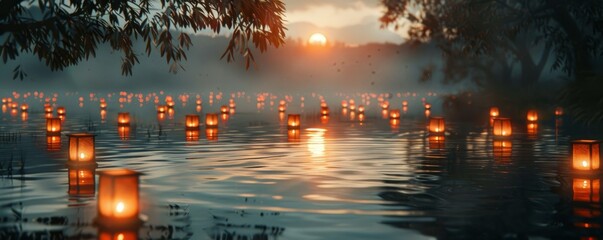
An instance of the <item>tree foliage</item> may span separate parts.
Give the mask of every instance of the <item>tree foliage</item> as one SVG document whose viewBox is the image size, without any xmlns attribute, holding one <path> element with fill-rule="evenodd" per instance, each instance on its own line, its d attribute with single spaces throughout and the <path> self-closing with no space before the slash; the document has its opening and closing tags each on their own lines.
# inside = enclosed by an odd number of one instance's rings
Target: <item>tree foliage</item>
<svg viewBox="0 0 603 240">
<path fill-rule="evenodd" d="M 61 70 L 95 56 L 98 45 L 107 44 L 112 50 L 123 54 L 121 72 L 125 75 L 131 75 L 133 66 L 138 63 L 140 54 L 150 55 L 155 49 L 170 65 L 170 71 L 176 71 L 180 66 L 180 62 L 186 59 L 186 50 L 192 45 L 189 34 L 207 30 L 217 34 L 227 29 L 231 30 L 229 43 L 222 57 L 233 62 L 237 53 L 244 57 L 247 69 L 253 61 L 252 49 L 256 48 L 263 52 L 270 46 L 278 47 L 284 43 L 285 29 L 283 22 L 284 4 L 279 0 L 134 0 L 127 1 L 89 0 L 1 0 L 0 5 L 0 53 L 3 63 L 15 60 L 20 54 L 34 54 L 54 71 Z M 144 41 L 145 47 L 144 53 L 139 53 L 132 47 L 136 41 Z M 26 75 L 18 65 L 14 71 L 14 78 L 22 78 Z"/>
</svg>

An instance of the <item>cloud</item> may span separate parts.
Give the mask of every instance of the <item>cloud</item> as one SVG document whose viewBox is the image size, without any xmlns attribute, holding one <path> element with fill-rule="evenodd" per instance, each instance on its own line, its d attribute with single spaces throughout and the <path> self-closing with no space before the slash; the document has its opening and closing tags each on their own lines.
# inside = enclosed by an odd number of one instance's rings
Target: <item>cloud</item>
<svg viewBox="0 0 603 240">
<path fill-rule="evenodd" d="M 369 17 L 376 20 L 378 19 L 381 13 L 381 7 L 368 5 L 361 1 L 357 1 L 352 4 L 353 7 L 343 8 L 339 6 L 331 4 L 323 4 L 309 5 L 305 8 L 295 9 L 288 9 L 285 15 L 286 20 L 290 23 L 301 22 L 309 22 L 321 27 L 341 27 L 358 24 L 360 23 Z"/>
</svg>

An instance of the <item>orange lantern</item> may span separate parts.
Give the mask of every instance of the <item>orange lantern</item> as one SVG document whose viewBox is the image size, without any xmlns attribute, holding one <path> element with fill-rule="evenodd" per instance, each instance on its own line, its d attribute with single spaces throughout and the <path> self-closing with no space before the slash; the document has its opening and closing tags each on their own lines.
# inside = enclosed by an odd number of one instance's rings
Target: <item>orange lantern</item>
<svg viewBox="0 0 603 240">
<path fill-rule="evenodd" d="M 533 110 L 529 110 L 527 113 L 527 121 L 530 122 L 534 122 L 538 120 L 538 115 L 537 111 Z"/>
<path fill-rule="evenodd" d="M 387 110 L 389 107 L 389 102 L 387 101 L 385 101 L 381 103 L 381 107 L 383 110 Z"/>
<path fill-rule="evenodd" d="M 321 125 L 322 124 L 328 124 L 329 120 L 329 115 L 322 115 L 320 118 Z"/>
<path fill-rule="evenodd" d="M 358 113 L 364 113 L 365 111 L 365 107 L 363 105 L 359 105 L 357 109 Z"/>
<path fill-rule="evenodd" d="M 196 101 L 196 105 L 201 105 L 202 104 L 202 100 L 201 99 L 197 99 Z"/>
<path fill-rule="evenodd" d="M 65 115 L 66 113 L 66 111 L 64 107 L 57 107 L 57 114 L 60 115 Z"/>
<path fill-rule="evenodd" d="M 382 112 L 382 118 L 384 119 L 388 119 L 389 117 L 389 111 L 386 109 L 382 109 L 381 114 Z"/>
<path fill-rule="evenodd" d="M 23 112 L 27 112 L 28 110 L 28 104 L 25 103 L 21 105 L 21 111 Z"/>
<path fill-rule="evenodd" d="M 119 137 L 123 140 L 125 140 L 129 139 L 130 133 L 130 127 L 129 125 L 126 125 L 122 126 L 118 126 L 118 133 Z"/>
<path fill-rule="evenodd" d="M 494 118 L 493 121 L 493 129 L 492 131 L 494 136 L 499 136 L 504 137 L 509 136 L 512 134 L 512 130 L 511 121 L 509 118 Z"/>
<path fill-rule="evenodd" d="M 199 115 L 186 115 L 185 120 L 186 129 L 198 129 L 200 124 Z"/>
<path fill-rule="evenodd" d="M 359 112 L 358 117 L 359 122 L 364 122 L 365 118 L 365 114 L 364 113 L 360 113 Z"/>
<path fill-rule="evenodd" d="M 300 130 L 298 129 L 290 129 L 287 131 L 288 141 L 291 142 L 299 142 L 300 138 Z"/>
<path fill-rule="evenodd" d="M 119 112 L 118 115 L 118 125 L 123 126 L 130 125 L 130 114 L 127 112 Z"/>
<path fill-rule="evenodd" d="M 507 158 L 511 156 L 512 150 L 512 142 L 508 140 L 493 140 L 493 154 L 495 158 Z"/>
<path fill-rule="evenodd" d="M 431 104 L 427 103 L 425 103 L 424 106 L 426 110 L 430 110 L 431 108 Z"/>
<path fill-rule="evenodd" d="M 77 133 L 75 134 L 69 134 L 69 156 L 68 163 L 73 164 L 95 164 L 95 135 L 86 133 Z"/>
<path fill-rule="evenodd" d="M 199 105 L 197 106 L 196 107 L 196 112 L 201 112 L 202 111 L 202 107 L 203 106 Z"/>
<path fill-rule="evenodd" d="M 211 113 L 207 113 L 206 116 L 205 122 L 206 128 L 217 128 L 218 126 L 218 115 L 216 114 Z"/>
<path fill-rule="evenodd" d="M 73 196 L 77 196 L 92 197 L 95 195 L 95 168 L 68 168 L 68 194 Z"/>
<path fill-rule="evenodd" d="M 323 107 L 327 107 L 328 106 L 326 102 L 325 101 L 321 101 L 320 105 L 321 109 Z"/>
<path fill-rule="evenodd" d="M 60 135 L 61 129 L 61 119 L 59 118 L 47 118 L 46 121 L 46 129 L 47 135 Z"/>
<path fill-rule="evenodd" d="M 494 117 L 498 117 L 500 114 L 499 108 L 497 107 L 491 107 L 490 110 L 490 116 L 496 118 Z"/>
<path fill-rule="evenodd" d="M 431 117 L 429 123 L 429 132 L 432 133 L 437 134 L 441 134 L 445 132 L 445 122 L 444 118 L 440 117 Z"/>
<path fill-rule="evenodd" d="M 432 135 L 428 137 L 429 148 L 432 149 L 443 149 L 445 146 L 445 136 L 441 135 Z"/>
<path fill-rule="evenodd" d="M 173 108 L 175 104 L 174 101 L 169 100 L 171 101 L 166 101 L 167 108 Z"/>
<path fill-rule="evenodd" d="M 555 116 L 559 117 L 563 115 L 563 108 L 561 107 L 556 107 L 555 110 Z"/>
<path fill-rule="evenodd" d="M 0 99 L 2 100 L 2 104 L 3 104 L 7 103 L 7 99 L 5 98 Z"/>
<path fill-rule="evenodd" d="M 220 108 L 220 112 L 223 114 L 227 114 L 229 113 L 228 109 L 229 110 L 228 106 L 224 105 L 223 104 Z"/>
<path fill-rule="evenodd" d="M 214 141 L 218 140 L 218 128 L 206 128 L 206 139 L 210 141 Z"/>
<path fill-rule="evenodd" d="M 61 136 L 59 135 L 50 135 L 46 137 L 47 149 L 47 150 L 51 151 L 60 150 L 61 148 Z"/>
<path fill-rule="evenodd" d="M 17 109 L 19 106 L 20 105 L 16 102 L 12 102 L 11 104 L 11 108 L 13 109 Z"/>
<path fill-rule="evenodd" d="M 281 112 L 285 112 L 286 110 L 286 106 L 284 105 L 279 105 L 278 107 L 278 111 Z"/>
<path fill-rule="evenodd" d="M 169 119 L 173 119 L 175 112 L 173 108 L 168 108 L 167 110 L 167 114 Z"/>
<path fill-rule="evenodd" d="M 533 123 L 528 123 L 527 126 L 527 134 L 530 135 L 535 135 L 537 134 L 538 126 L 538 125 L 539 124 L 531 122 Z"/>
<path fill-rule="evenodd" d="M 397 109 L 391 109 L 393 110 L 389 111 L 389 118 L 392 119 L 400 119 L 400 111 Z"/>
<path fill-rule="evenodd" d="M 350 112 L 351 111 L 355 111 L 356 109 L 356 108 L 355 104 L 350 104 L 349 107 Z M 344 108 L 343 111 L 347 111 L 348 110 Z"/>
<path fill-rule="evenodd" d="M 322 116 L 329 115 L 329 108 L 327 107 L 322 107 L 320 113 L 321 111 L 321 114 Z"/>
<path fill-rule="evenodd" d="M 288 116 L 287 125 L 289 129 L 299 129 L 300 127 L 300 115 L 298 114 L 288 114 Z"/>
<path fill-rule="evenodd" d="M 390 127 L 395 128 L 399 127 L 400 123 L 400 120 L 395 118 L 391 118 L 393 119 L 390 119 Z"/>
<path fill-rule="evenodd" d="M 576 140 L 572 142 L 572 165 L 574 170 L 586 171 L 599 170 L 600 162 L 600 141 L 594 140 Z"/>
<path fill-rule="evenodd" d="M 186 141 L 197 141 L 199 140 L 199 136 L 200 134 L 199 129 L 189 129 L 185 130 Z"/>
<path fill-rule="evenodd" d="M 348 106 L 348 102 L 346 100 L 342 100 L 341 105 L 342 108 L 347 108 Z"/>
<path fill-rule="evenodd" d="M 51 105 L 50 107 L 49 103 L 48 105 L 45 105 L 44 109 L 45 113 L 52 113 L 53 109 Z"/>
<path fill-rule="evenodd" d="M 600 200 L 600 180 L 598 179 L 574 178 L 572 187 L 573 191 L 573 200 L 583 202 L 598 203 Z"/>
<path fill-rule="evenodd" d="M 231 109 L 232 109 L 236 108 L 236 103 L 233 101 L 234 102 L 230 102 L 228 107 Z"/>
<path fill-rule="evenodd" d="M 107 107 L 107 103 L 105 102 L 100 102 L 100 104 L 99 104 L 101 109 L 106 109 Z"/>
<path fill-rule="evenodd" d="M 405 100 L 406 101 L 402 101 L 402 106 L 406 106 L 404 107 L 408 106 L 408 102 Z"/>
<path fill-rule="evenodd" d="M 140 173 L 127 169 L 116 169 L 112 170 L 106 170 L 99 172 L 98 212 L 99 220 L 108 224 L 115 224 L 118 226 L 130 223 L 138 222 L 139 208 L 139 179 Z"/>
<path fill-rule="evenodd" d="M 160 113 L 165 113 L 167 109 L 167 106 L 163 105 L 159 105 L 158 107 L 157 105 L 157 112 Z"/>
</svg>

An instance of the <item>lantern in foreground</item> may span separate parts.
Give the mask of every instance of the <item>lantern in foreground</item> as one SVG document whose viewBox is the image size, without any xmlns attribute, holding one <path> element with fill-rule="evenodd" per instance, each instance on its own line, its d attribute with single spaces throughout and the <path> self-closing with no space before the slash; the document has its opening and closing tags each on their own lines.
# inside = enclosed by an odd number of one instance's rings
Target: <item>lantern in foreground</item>
<svg viewBox="0 0 603 240">
<path fill-rule="evenodd" d="M 185 130 L 186 141 L 197 141 L 199 140 L 199 136 L 200 134 L 199 129 L 187 129 L 189 130 Z"/>
<path fill-rule="evenodd" d="M 583 202 L 598 203 L 600 200 L 600 180 L 598 179 L 574 178 L 572 187 L 573 193 L 573 200 Z"/>
<path fill-rule="evenodd" d="M 300 115 L 298 114 L 288 114 L 288 116 L 287 125 L 289 129 L 299 129 L 300 127 Z"/>
<path fill-rule="evenodd" d="M 444 118 L 440 117 L 431 117 L 429 123 L 429 132 L 432 133 L 437 134 L 441 134 L 445 132 L 445 122 Z"/>
<path fill-rule="evenodd" d="M 61 129 L 61 119 L 59 118 L 46 118 L 46 129 L 47 135 L 60 135 Z"/>
<path fill-rule="evenodd" d="M 227 114 L 229 113 L 228 109 L 229 111 L 229 107 L 225 105 L 222 105 L 220 108 L 220 112 L 223 114 Z"/>
<path fill-rule="evenodd" d="M 47 150 L 51 151 L 60 150 L 61 148 L 61 136 L 59 135 L 49 135 L 46 137 L 47 149 Z"/>
<path fill-rule="evenodd" d="M 300 138 L 300 132 L 302 132 L 298 129 L 289 129 L 287 132 L 288 141 L 291 142 L 299 142 Z"/>
<path fill-rule="evenodd" d="M 185 119 L 185 123 L 186 129 L 198 129 L 200 124 L 199 115 L 186 115 Z"/>
<path fill-rule="evenodd" d="M 572 165 L 574 170 L 587 171 L 598 170 L 600 165 L 600 141 L 596 140 L 576 140 L 572 142 Z"/>
<path fill-rule="evenodd" d="M 526 117 L 528 122 L 534 122 L 538 120 L 538 115 L 537 111 L 533 110 L 529 110 Z"/>
<path fill-rule="evenodd" d="M 492 123 L 493 127 L 492 131 L 494 136 L 499 136 L 503 137 L 512 135 L 512 131 L 511 120 L 508 118 L 494 118 Z"/>
<path fill-rule="evenodd" d="M 107 107 L 107 103 L 105 102 L 100 102 L 100 104 L 99 104 L 101 109 L 106 109 Z"/>
<path fill-rule="evenodd" d="M 74 134 L 69 134 L 69 156 L 68 163 L 73 164 L 95 164 L 95 135 L 86 133 L 78 133 Z"/>
<path fill-rule="evenodd" d="M 429 148 L 432 149 L 443 149 L 445 146 L 445 136 L 443 135 L 432 135 L 428 137 Z"/>
<path fill-rule="evenodd" d="M 65 115 L 66 113 L 65 107 L 57 107 L 57 114 L 60 115 Z"/>
<path fill-rule="evenodd" d="M 400 119 L 400 111 L 397 109 L 393 109 L 389 111 L 389 118 L 392 119 Z"/>
<path fill-rule="evenodd" d="M 109 224 L 114 224 L 118 226 L 133 224 L 139 222 L 138 216 L 139 214 L 139 179 L 140 173 L 127 169 L 116 169 L 112 170 L 99 171 L 98 206 L 98 216 L 100 221 Z"/>
<path fill-rule="evenodd" d="M 118 125 L 123 126 L 130 125 L 130 114 L 127 112 L 119 112 L 118 115 Z"/>
<path fill-rule="evenodd" d="M 218 128 L 206 128 L 206 139 L 210 141 L 217 141 L 218 139 Z"/>
<path fill-rule="evenodd" d="M 69 185 L 68 193 L 69 195 L 76 196 L 91 197 L 95 195 L 95 168 L 68 168 L 68 187 Z"/>
<path fill-rule="evenodd" d="M 365 120 L 365 114 L 363 113 L 359 113 L 358 116 L 358 121 L 361 122 L 361 125 Z"/>
<path fill-rule="evenodd" d="M 207 113 L 206 116 L 205 122 L 206 128 L 217 128 L 218 126 L 218 115 L 216 114 L 211 113 Z"/>
<path fill-rule="evenodd" d="M 490 117 L 493 117 L 494 118 L 499 116 L 500 114 L 499 108 L 497 107 L 491 107 L 490 110 Z"/>
</svg>

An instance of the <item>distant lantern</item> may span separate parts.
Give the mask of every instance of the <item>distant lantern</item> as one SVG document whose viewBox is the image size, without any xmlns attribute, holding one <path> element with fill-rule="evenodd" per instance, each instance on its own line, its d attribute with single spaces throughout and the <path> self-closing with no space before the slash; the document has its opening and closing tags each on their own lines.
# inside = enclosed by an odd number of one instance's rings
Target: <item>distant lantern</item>
<svg viewBox="0 0 603 240">
<path fill-rule="evenodd" d="M 350 104 L 348 108 L 349 108 L 350 111 L 356 111 L 357 108 L 355 104 Z M 347 111 L 349 109 L 344 108 L 343 111 Z"/>
<path fill-rule="evenodd" d="M 325 101 L 321 101 L 320 104 L 321 109 L 323 107 L 327 107 L 328 106 L 326 102 Z"/>
<path fill-rule="evenodd" d="M 287 132 L 288 141 L 291 142 L 299 142 L 300 138 L 300 130 L 298 129 L 289 129 Z"/>
<path fill-rule="evenodd" d="M 389 107 L 389 102 L 387 101 L 385 101 L 381 103 L 381 107 L 383 110 L 387 110 Z"/>
<path fill-rule="evenodd" d="M 406 101 L 402 101 L 402 106 L 408 106 L 408 102 L 405 100 Z"/>
<path fill-rule="evenodd" d="M 300 115 L 298 114 L 288 114 L 288 116 L 287 125 L 289 129 L 299 129 L 300 127 Z"/>
<path fill-rule="evenodd" d="M 106 109 L 107 107 L 107 103 L 103 101 L 104 102 L 100 102 L 100 104 L 99 104 L 101 109 Z"/>
<path fill-rule="evenodd" d="M 445 121 L 443 117 L 431 117 L 429 123 L 429 132 L 432 133 L 437 134 L 441 134 L 445 132 Z"/>
<path fill-rule="evenodd" d="M 186 141 L 198 141 L 199 139 L 200 132 L 199 129 L 188 129 L 184 131 L 186 132 L 185 133 Z"/>
<path fill-rule="evenodd" d="M 157 105 L 157 112 L 160 113 L 165 113 L 167 109 L 167 106 L 163 105 L 159 105 L 158 107 Z"/>
<path fill-rule="evenodd" d="M 129 139 L 130 135 L 130 133 L 131 129 L 129 125 L 124 125 L 122 126 L 118 126 L 118 134 L 120 138 L 120 139 L 125 140 Z"/>
<path fill-rule="evenodd" d="M 228 104 L 230 105 L 228 105 L 230 109 L 232 109 L 236 108 L 236 103 L 233 101 Z"/>
<path fill-rule="evenodd" d="M 207 113 L 206 116 L 205 120 L 205 124 L 207 128 L 217 128 L 218 126 L 218 115 L 216 114 L 211 113 Z"/>
<path fill-rule="evenodd" d="M 583 202 L 598 203 L 600 200 L 600 179 L 574 178 L 572 187 L 573 193 L 573 200 Z"/>
<path fill-rule="evenodd" d="M 48 114 L 48 113 L 52 113 L 53 111 L 53 109 L 51 105 L 47 104 L 46 106 L 45 104 L 44 111 L 44 112 Z"/>
<path fill-rule="evenodd" d="M 563 108 L 561 107 L 556 107 L 555 110 L 555 116 L 559 117 L 563 115 Z"/>
<path fill-rule="evenodd" d="M 508 140 L 493 140 L 493 153 L 494 157 L 499 158 L 503 158 L 510 157 L 512 152 L 512 142 Z"/>
<path fill-rule="evenodd" d="M 46 131 L 48 135 L 60 135 L 61 129 L 61 119 L 59 118 L 46 118 Z"/>
<path fill-rule="evenodd" d="M 365 120 L 365 114 L 363 113 L 359 113 L 358 116 L 358 121 L 361 122 L 361 125 Z"/>
<path fill-rule="evenodd" d="M 200 124 L 199 115 L 186 115 L 185 119 L 185 123 L 186 129 L 198 129 Z"/>
<path fill-rule="evenodd" d="M 65 115 L 66 113 L 65 107 L 57 107 L 57 114 L 60 115 Z"/>
<path fill-rule="evenodd" d="M 205 130 L 206 135 L 206 139 L 209 141 L 217 141 L 218 139 L 218 128 L 206 128 L 206 132 Z"/>
<path fill-rule="evenodd" d="M 329 115 L 329 108 L 327 107 L 321 107 L 321 108 L 320 112 L 322 116 Z"/>
<path fill-rule="evenodd" d="M 342 100 L 341 105 L 342 108 L 347 108 L 348 106 L 348 102 L 346 100 Z"/>
<path fill-rule="evenodd" d="M 220 108 L 220 112 L 223 114 L 228 114 L 229 112 L 229 107 L 226 105 L 222 105 Z"/>
<path fill-rule="evenodd" d="M 175 104 L 174 101 L 170 100 L 171 101 L 166 101 L 167 108 L 173 108 Z"/>
<path fill-rule="evenodd" d="M 400 119 L 400 111 L 397 109 L 391 109 L 393 110 L 389 111 L 389 118 L 392 119 Z"/>
<path fill-rule="evenodd" d="M 429 148 L 432 149 L 443 149 L 445 146 L 445 136 L 443 135 L 432 135 L 428 137 Z"/>
<path fill-rule="evenodd" d="M 61 148 L 61 136 L 59 135 L 48 135 L 46 138 L 47 150 L 51 151 L 60 150 Z"/>
<path fill-rule="evenodd" d="M 75 134 L 69 134 L 69 157 L 68 161 L 72 164 L 95 164 L 95 135 L 86 133 L 77 133 Z"/>
<path fill-rule="evenodd" d="M 600 162 L 600 141 L 596 140 L 576 140 L 572 142 L 572 165 L 574 170 L 586 171 L 599 170 Z"/>
<path fill-rule="evenodd" d="M 281 112 L 285 112 L 286 110 L 286 106 L 284 105 L 279 105 L 278 107 L 278 111 Z"/>
<path fill-rule="evenodd" d="M 25 103 L 21 105 L 21 111 L 23 112 L 27 112 L 29 108 L 28 104 Z"/>
<path fill-rule="evenodd" d="M 90 196 L 91 197 L 95 195 L 95 168 L 91 167 L 92 168 L 79 168 L 68 168 L 68 194 L 72 196 L 82 196 L 86 197 Z"/>
<path fill-rule="evenodd" d="M 201 105 L 202 104 L 202 100 L 201 99 L 197 99 L 196 101 L 196 105 Z"/>
<path fill-rule="evenodd" d="M 365 111 L 365 107 L 363 105 L 359 105 L 357 109 L 357 112 L 360 113 L 364 113 Z"/>
<path fill-rule="evenodd" d="M 7 103 L 7 99 L 6 98 L 2 98 L 2 104 L 3 104 Z"/>
<path fill-rule="evenodd" d="M 400 124 L 400 122 L 399 118 L 391 118 L 390 121 L 390 127 L 394 128 L 398 128 Z"/>
<path fill-rule="evenodd" d="M 499 108 L 497 107 L 491 107 L 490 110 L 490 117 L 493 117 L 494 118 L 499 116 L 500 114 Z"/>
<path fill-rule="evenodd" d="M 12 102 L 10 105 L 12 109 L 17 109 L 19 106 L 20 105 L 16 102 Z"/>
<path fill-rule="evenodd" d="M 512 135 L 512 131 L 511 120 L 508 118 L 494 118 L 493 121 L 493 129 L 492 131 L 494 136 L 499 136 L 503 137 Z"/>
<path fill-rule="evenodd" d="M 130 125 L 130 114 L 127 112 L 119 112 L 118 115 L 118 125 L 123 126 Z"/>
<path fill-rule="evenodd" d="M 427 103 L 426 104 L 425 102 L 424 107 L 426 110 L 430 110 L 431 108 L 431 104 Z"/>
<path fill-rule="evenodd" d="M 140 173 L 127 169 L 115 169 L 113 170 L 105 170 L 99 172 L 98 203 L 98 212 L 99 220 L 108 224 L 114 224 L 118 226 L 123 225 L 133 224 L 139 221 L 138 217 L 139 213 L 139 179 Z"/>
<path fill-rule="evenodd" d="M 537 111 L 533 110 L 529 110 L 526 117 L 528 122 L 534 122 L 538 120 L 538 115 Z"/>
</svg>

